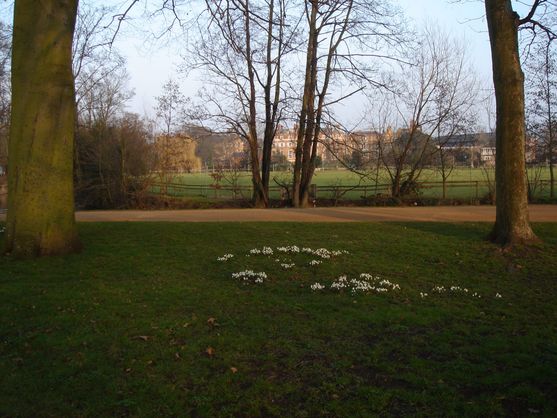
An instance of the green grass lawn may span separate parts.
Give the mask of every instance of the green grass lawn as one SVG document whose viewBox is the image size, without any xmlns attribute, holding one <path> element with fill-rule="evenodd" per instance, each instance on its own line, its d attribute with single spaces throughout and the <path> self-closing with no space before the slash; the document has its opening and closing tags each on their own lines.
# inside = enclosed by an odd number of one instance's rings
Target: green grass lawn
<svg viewBox="0 0 557 418">
<path fill-rule="evenodd" d="M 351 171 L 344 169 L 329 169 L 325 170 L 316 170 L 313 182 L 319 186 L 333 185 L 339 182 L 346 185 L 353 185 L 358 184 L 359 176 Z M 449 181 L 486 181 L 486 172 L 489 177 L 494 179 L 494 168 L 480 168 L 458 167 L 450 173 Z M 185 184 L 204 185 L 209 185 L 214 182 L 209 173 L 190 173 L 188 174 L 180 174 L 175 180 Z M 420 177 L 420 181 L 441 181 L 442 179 L 440 171 L 433 169 L 424 169 Z M 239 184 L 247 186 L 251 184 L 250 172 L 246 171 L 241 174 Z M 541 168 L 540 179 L 549 180 L 549 168 Z M 289 178 L 288 172 L 273 171 L 271 177 L 275 176 Z M 388 181 L 388 174 L 385 169 L 381 169 L 379 176 L 382 181 Z M 529 169 L 530 177 L 534 177 L 534 173 L 535 169 Z M 373 184 L 372 180 L 367 180 L 367 184 Z"/>
<path fill-rule="evenodd" d="M 557 416 L 557 224 L 534 225 L 544 244 L 533 250 L 505 254 L 484 240 L 489 224 L 244 224 L 109 223 L 79 225 L 86 251 L 79 255 L 30 261 L 0 260 L 0 416 L 140 416 L 229 417 L 506 416 Z M 329 285 L 341 275 L 356 278 L 366 272 L 391 283 L 374 285 L 391 290 L 356 293 L 330 290 Z M 308 263 L 319 256 L 277 253 L 277 247 L 290 245 L 348 251 L 311 268 Z M 248 268 L 269 275 L 262 284 L 244 284 L 230 276 Z M 251 248 L 273 247 L 274 255 L 248 255 Z M 316 281 L 327 287 L 321 291 L 310 290 Z M 229 261 L 216 261 L 227 252 L 235 255 Z M 445 286 L 446 292 L 435 293 L 434 286 Z M 286 271 L 279 264 L 297 264 Z M 450 291 L 450 285 L 468 289 Z"/>
<path fill-rule="evenodd" d="M 452 170 L 448 182 L 467 182 L 471 184 L 449 185 L 447 191 L 447 199 L 454 199 L 473 200 L 482 198 L 490 192 L 487 183 L 488 178 L 492 183 L 495 176 L 493 168 L 467 168 L 459 167 Z M 347 170 L 317 170 L 314 175 L 312 183 L 318 186 L 318 199 L 330 199 L 334 197 L 334 191 L 323 191 L 319 192 L 319 188 L 334 186 L 375 186 L 374 178 L 367 178 L 362 181 L 358 175 Z M 211 186 L 214 182 L 209 173 L 192 173 L 177 175 L 173 181 L 180 184 L 204 186 L 203 190 L 170 190 L 171 194 L 179 196 L 184 195 L 189 199 L 222 198 L 232 198 L 232 192 L 221 190 L 216 192 Z M 425 185 L 420 191 L 421 197 L 442 199 L 442 185 Z M 440 170 L 431 169 L 424 169 L 419 178 L 418 182 L 442 182 Z M 237 184 L 241 186 L 251 186 L 251 180 L 249 171 L 240 174 Z M 350 191 L 343 196 L 343 200 L 359 200 L 362 196 L 362 190 Z M 282 182 L 291 180 L 291 173 L 283 172 L 271 172 L 271 179 L 276 177 Z M 386 170 L 382 169 L 379 174 L 379 185 L 390 185 L 389 175 Z M 535 192 L 536 197 L 549 197 L 549 187 L 546 183 L 543 188 L 538 188 Z M 541 168 L 538 174 L 540 180 L 549 181 L 549 168 Z M 529 168 L 529 178 L 533 179 L 537 176 L 533 174 L 539 169 Z M 271 197 L 277 199 L 281 197 L 279 193 L 272 192 Z M 223 178 L 221 185 L 230 187 L 230 183 Z M 375 195 L 374 189 L 370 187 L 366 194 Z M 387 193 L 389 189 L 379 189 L 378 193 Z M 249 199 L 249 193 L 245 193 L 244 197 Z M 276 186 L 275 182 L 271 180 L 271 186 Z M 477 188 L 473 182 L 480 182 Z"/>
</svg>

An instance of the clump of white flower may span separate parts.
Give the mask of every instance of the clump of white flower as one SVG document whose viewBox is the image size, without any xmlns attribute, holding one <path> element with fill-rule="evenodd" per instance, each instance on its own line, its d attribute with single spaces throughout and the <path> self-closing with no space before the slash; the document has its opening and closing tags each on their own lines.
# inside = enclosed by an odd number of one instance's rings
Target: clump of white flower
<svg viewBox="0 0 557 418">
<path fill-rule="evenodd" d="M 391 290 L 400 290 L 400 285 L 391 282 L 385 279 L 381 280 L 380 278 L 367 273 L 361 273 L 358 279 L 350 279 L 345 275 L 341 276 L 331 284 L 331 289 L 339 291 L 346 289 L 351 291 L 352 293 L 365 292 L 370 292 L 385 293 Z"/>
<path fill-rule="evenodd" d="M 359 277 L 361 278 L 359 279 L 370 281 L 375 281 L 379 280 L 379 277 L 375 278 L 373 275 L 366 273 L 361 273 Z"/>
<path fill-rule="evenodd" d="M 422 298 L 424 298 L 428 296 L 428 293 L 426 293 L 420 292 L 421 299 Z"/>
<path fill-rule="evenodd" d="M 300 251 L 299 247 L 292 245 L 293 246 L 289 246 L 277 247 L 277 251 L 283 253 L 299 253 Z"/>
<path fill-rule="evenodd" d="M 389 288 L 392 290 L 400 290 L 400 285 L 393 283 L 386 279 L 384 279 L 379 281 L 379 285 L 383 287 Z M 378 279 L 377 277 L 376 279 Z"/>
<path fill-rule="evenodd" d="M 313 251 L 313 255 L 319 257 L 323 259 L 329 259 L 331 258 L 331 254 L 328 249 L 323 248 L 319 248 L 319 249 Z"/>
<path fill-rule="evenodd" d="M 273 249 L 270 247 L 264 246 L 262 249 L 256 248 L 250 250 L 249 253 L 252 255 L 267 255 L 269 256 L 274 254 Z"/>
<path fill-rule="evenodd" d="M 331 284 L 331 289 L 337 290 L 341 290 L 346 288 L 349 286 L 347 276 L 343 275 L 344 276 L 341 276 L 335 281 Z"/>
<path fill-rule="evenodd" d="M 282 268 L 287 270 L 292 268 L 296 265 L 293 263 L 289 264 L 285 263 L 281 263 L 280 265 Z"/>
<path fill-rule="evenodd" d="M 443 286 L 436 286 L 432 288 L 432 292 L 439 293 L 463 294 L 467 295 L 471 295 L 471 297 L 476 298 L 481 298 L 481 293 L 480 295 L 477 291 L 472 293 L 468 288 L 464 288 L 458 285 L 454 285 L 447 288 Z M 495 297 L 497 298 L 498 292 Z"/>
<path fill-rule="evenodd" d="M 226 254 L 222 256 L 217 258 L 217 261 L 224 262 L 228 261 L 228 260 L 233 258 L 235 256 L 232 254 Z"/>
<path fill-rule="evenodd" d="M 309 263 L 309 265 L 313 267 L 313 266 L 317 266 L 321 264 L 323 262 L 319 260 L 311 260 Z"/>
<path fill-rule="evenodd" d="M 349 285 L 351 289 L 352 293 L 363 292 L 367 292 L 374 291 L 381 292 L 386 291 L 386 289 L 378 288 L 377 288 L 371 283 L 365 280 L 352 279 L 349 281 Z"/>
<path fill-rule="evenodd" d="M 502 298 L 502 295 L 500 293 L 496 293 L 495 298 Z"/>
<path fill-rule="evenodd" d="M 247 270 L 239 272 L 232 274 L 232 278 L 241 280 L 245 283 L 254 283 L 259 284 L 263 283 L 266 278 L 267 280 L 267 274 L 264 272 L 255 272 L 252 270 Z"/>
<path fill-rule="evenodd" d="M 320 291 L 326 288 L 325 287 L 325 286 L 321 284 L 316 282 L 310 286 L 311 290 L 316 291 Z"/>
</svg>

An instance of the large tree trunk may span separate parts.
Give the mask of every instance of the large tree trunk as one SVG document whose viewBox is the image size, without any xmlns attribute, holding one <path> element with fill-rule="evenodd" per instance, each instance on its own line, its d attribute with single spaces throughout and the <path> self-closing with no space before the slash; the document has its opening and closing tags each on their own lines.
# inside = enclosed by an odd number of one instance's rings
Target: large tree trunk
<svg viewBox="0 0 557 418">
<path fill-rule="evenodd" d="M 71 63 L 71 50 L 78 0 L 15 0 L 12 66 L 12 108 L 9 147 L 9 189 L 7 223 L 6 252 L 19 257 L 28 257 L 72 253 L 80 248 L 74 216 L 73 161 L 75 114 L 74 82 Z"/>
<path fill-rule="evenodd" d="M 492 241 L 505 245 L 530 242 L 536 239 L 529 222 L 527 199 L 527 187 L 525 161 L 525 121 L 524 76 L 520 63 L 518 45 L 518 36 L 519 16 L 512 10 L 511 0 L 485 0 L 486 12 L 490 38 L 493 66 L 493 75 L 496 98 L 497 119 L 496 126 L 496 220 L 491 236 Z"/>
</svg>

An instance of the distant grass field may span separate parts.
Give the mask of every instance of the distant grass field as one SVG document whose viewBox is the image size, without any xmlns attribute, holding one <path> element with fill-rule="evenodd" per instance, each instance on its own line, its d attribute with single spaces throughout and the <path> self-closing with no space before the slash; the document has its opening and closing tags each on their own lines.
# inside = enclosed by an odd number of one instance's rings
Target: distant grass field
<svg viewBox="0 0 557 418">
<path fill-rule="evenodd" d="M 455 168 L 448 178 L 448 182 L 468 182 L 468 184 L 448 184 L 447 191 L 447 199 L 475 200 L 484 198 L 490 191 L 486 181 L 493 182 L 495 176 L 493 168 Z M 362 179 L 356 174 L 347 170 L 317 170 L 314 176 L 313 183 L 317 185 L 318 199 L 330 199 L 335 197 L 339 187 L 360 185 L 369 187 L 365 192 L 367 196 L 379 193 L 388 193 L 388 188 L 374 189 L 375 180 L 371 178 Z M 224 190 L 216 191 L 212 185 L 216 183 L 209 173 L 178 174 L 172 181 L 179 184 L 201 186 L 198 190 L 176 190 L 174 194 L 178 196 L 187 196 L 191 198 L 232 198 L 233 194 Z M 429 182 L 442 182 L 440 170 L 426 169 L 420 175 L 418 182 L 426 182 L 420 190 L 420 196 L 424 198 L 442 198 L 443 192 L 441 185 L 426 184 Z M 533 179 L 537 175 L 539 180 L 549 181 L 549 168 L 529 169 L 529 177 Z M 274 177 L 281 182 L 291 181 L 291 173 L 285 172 L 273 172 L 271 178 L 271 186 L 278 185 L 273 181 Z M 249 172 L 242 172 L 238 178 L 236 185 L 247 187 L 251 186 L 251 176 Z M 362 198 L 364 191 L 358 190 L 348 192 L 341 197 L 346 200 L 357 200 Z M 387 186 L 390 181 L 387 171 L 383 169 L 379 173 L 379 185 Z M 536 198 L 549 198 L 549 187 L 546 183 L 546 187 L 536 189 Z M 223 186 L 231 186 L 231 177 L 227 176 L 219 182 Z M 273 192 L 272 197 L 278 199 L 280 196 L 278 192 Z M 249 197 L 249 193 L 244 192 L 245 197 Z M 479 182 L 476 186 L 475 182 Z"/>
<path fill-rule="evenodd" d="M 78 225 L 85 247 L 83 254 L 21 262 L 0 256 L 0 417 L 110 417 L 114 416 L 251 417 L 485 416 L 557 416 L 557 224 L 533 225 L 545 244 L 533 250 L 506 254 L 483 240 L 490 226 L 485 224 L 231 224 L 110 223 Z M 389 291 L 350 292 L 330 290 L 330 284 L 342 274 L 354 279 L 364 272 L 391 283 L 374 284 Z M 279 253 L 277 247 L 293 246 L 349 251 L 329 259 L 303 254 Z M 248 269 L 268 274 L 262 284 L 243 284 L 231 274 Z M 251 249 L 273 248 L 274 255 L 250 254 Z M 327 288 L 318 292 L 309 287 L 317 281 Z M 228 252 L 235 256 L 226 262 L 216 260 Z M 322 265 L 308 266 L 312 259 L 322 260 Z M 296 263 L 286 270 L 281 263 Z"/>
</svg>

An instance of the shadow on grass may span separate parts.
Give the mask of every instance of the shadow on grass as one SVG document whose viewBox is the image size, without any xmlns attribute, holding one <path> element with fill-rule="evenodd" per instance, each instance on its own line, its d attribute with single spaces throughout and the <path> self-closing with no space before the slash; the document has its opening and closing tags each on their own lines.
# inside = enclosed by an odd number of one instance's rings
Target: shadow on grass
<svg viewBox="0 0 557 418">
<path fill-rule="evenodd" d="M 451 238 L 456 240 L 469 242 L 472 241 L 485 241 L 491 227 L 491 223 L 444 223 L 428 222 L 416 223 L 397 223 L 394 225 L 403 226 L 409 229 L 413 229 L 431 235 L 437 235 Z"/>
</svg>

